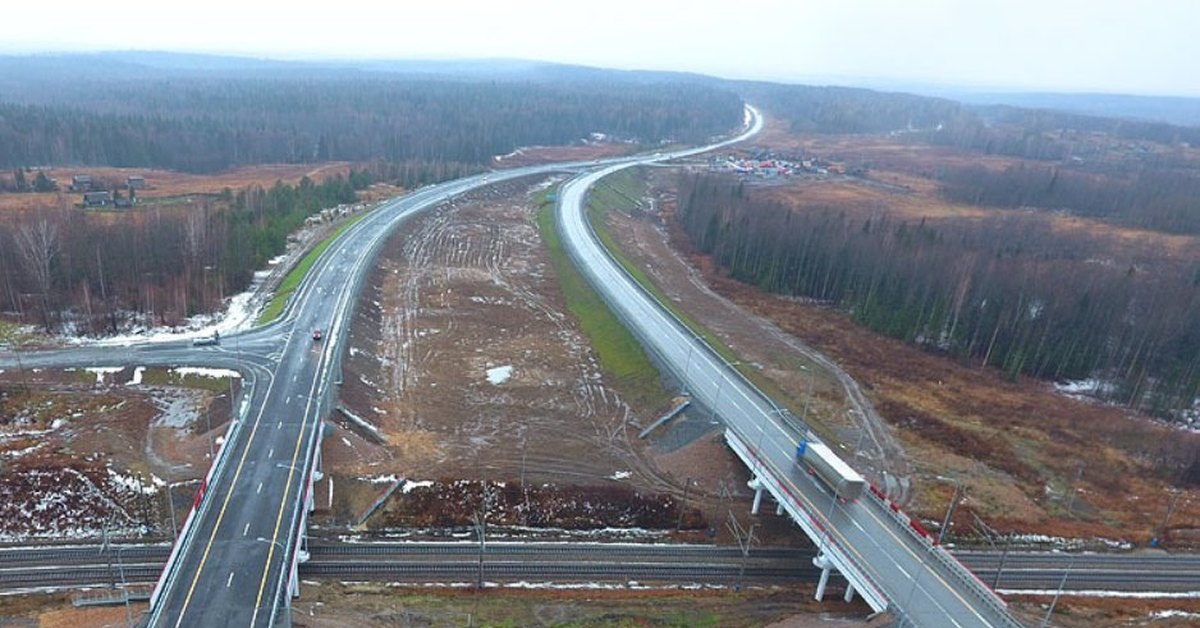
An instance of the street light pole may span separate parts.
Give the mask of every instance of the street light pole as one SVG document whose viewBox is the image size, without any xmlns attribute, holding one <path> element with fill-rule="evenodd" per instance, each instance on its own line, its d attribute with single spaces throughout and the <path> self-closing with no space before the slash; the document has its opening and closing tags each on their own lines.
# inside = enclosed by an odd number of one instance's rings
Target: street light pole
<svg viewBox="0 0 1200 628">
<path fill-rule="evenodd" d="M 260 536 L 255 539 L 258 542 L 266 543 L 279 548 L 281 555 L 286 561 L 287 555 L 286 549 L 282 542 L 265 538 Z M 289 586 L 289 590 L 284 594 L 284 613 L 287 619 L 289 626 L 291 621 L 291 599 L 292 595 Z M 280 573 L 281 577 L 288 581 L 291 577 L 291 574 L 286 574 Z M 258 611 L 257 607 L 254 612 L 256 615 Z M 272 606 L 276 603 L 273 601 Z M 268 565 L 268 572 L 270 568 Z"/>
</svg>

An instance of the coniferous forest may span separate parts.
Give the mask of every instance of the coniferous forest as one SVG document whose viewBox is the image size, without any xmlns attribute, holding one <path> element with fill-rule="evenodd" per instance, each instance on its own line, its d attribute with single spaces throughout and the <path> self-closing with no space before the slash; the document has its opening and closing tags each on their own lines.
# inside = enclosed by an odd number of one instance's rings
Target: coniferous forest
<svg viewBox="0 0 1200 628">
<path fill-rule="evenodd" d="M 1125 242 L 1052 229 L 1047 216 L 1001 211 L 982 219 L 950 218 L 914 221 L 833 207 L 799 208 L 760 198 L 743 182 L 728 176 L 705 174 L 681 178 L 679 220 L 689 239 L 735 278 L 774 292 L 802 297 L 837 306 L 870 329 L 955 356 L 964 363 L 1000 368 L 1014 377 L 1021 374 L 1050 379 L 1097 378 L 1104 383 L 1100 395 L 1162 416 L 1191 408 L 1200 387 L 1200 265 L 1155 250 L 1153 242 Z"/>
<path fill-rule="evenodd" d="M 12 177 L 2 177 L 6 193 L 49 192 L 54 186 L 37 167 L 133 167 L 209 173 L 255 164 L 349 162 L 358 164 L 345 176 L 236 190 L 206 200 L 199 212 L 156 208 L 130 212 L 123 218 L 93 214 L 74 207 L 14 214 L 0 221 L 0 312 L 50 331 L 114 332 L 151 313 L 155 324 L 174 324 L 186 316 L 215 309 L 223 297 L 246 289 L 254 271 L 285 249 L 288 235 L 319 209 L 356 200 L 356 192 L 377 181 L 410 188 L 462 176 L 491 167 L 492 158 L 526 145 L 571 145 L 597 132 L 616 140 L 652 145 L 670 142 L 700 142 L 740 125 L 743 101 L 733 91 L 665 75 L 646 75 L 562 67 L 494 68 L 485 64 L 463 75 L 441 75 L 404 66 L 405 73 L 381 67 L 354 68 L 159 54 L 50 57 L 0 57 L 0 165 Z"/>
</svg>

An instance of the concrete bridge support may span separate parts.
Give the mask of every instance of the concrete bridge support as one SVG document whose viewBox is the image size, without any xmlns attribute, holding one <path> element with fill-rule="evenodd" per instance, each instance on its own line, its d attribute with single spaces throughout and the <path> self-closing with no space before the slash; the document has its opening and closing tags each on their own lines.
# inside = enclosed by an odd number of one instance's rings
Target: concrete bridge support
<svg viewBox="0 0 1200 628">
<path fill-rule="evenodd" d="M 815 595 L 816 601 L 823 601 L 824 594 L 833 565 L 822 550 L 812 561 L 813 565 L 821 569 L 821 573 Z"/>
<path fill-rule="evenodd" d="M 755 494 L 751 510 L 751 515 L 758 515 L 761 505 L 764 489 L 764 485 L 759 478 L 756 476 L 748 482 L 748 487 L 754 490 Z"/>
</svg>

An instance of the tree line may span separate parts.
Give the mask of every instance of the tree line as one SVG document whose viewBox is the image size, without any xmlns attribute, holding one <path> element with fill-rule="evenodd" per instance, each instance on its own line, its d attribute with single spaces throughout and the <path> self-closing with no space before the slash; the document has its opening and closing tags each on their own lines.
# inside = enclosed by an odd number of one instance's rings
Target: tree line
<svg viewBox="0 0 1200 628">
<path fill-rule="evenodd" d="M 689 175 L 681 179 L 679 224 L 697 248 L 709 254 L 735 278 L 774 292 L 836 304 L 868 328 L 957 358 L 969 364 L 999 368 L 1014 377 L 1021 374 L 1053 380 L 1097 378 L 1105 383 L 1097 392 L 1111 400 L 1164 416 L 1190 409 L 1200 391 L 1200 265 L 1176 260 L 1147 243 L 1127 243 L 1123 253 L 1113 243 L 1081 232 L 1057 232 L 1049 227 L 1046 216 L 1003 213 L 980 220 L 952 219 L 912 222 L 882 215 L 867 215 L 829 207 L 790 207 L 758 198 L 738 180 L 714 175 Z"/>
<path fill-rule="evenodd" d="M 371 172 L 351 170 L 348 177 L 336 176 L 317 184 L 306 176 L 295 186 L 279 182 L 265 189 L 260 186 L 210 196 L 199 210 L 186 211 L 154 208 L 112 220 L 110 216 L 68 208 L 46 211 L 28 221 L 0 223 L 0 311 L 10 312 L 23 322 L 40 324 L 45 330 L 97 334 L 115 333 L 139 324 L 179 324 L 185 317 L 217 308 L 224 296 L 246 289 L 255 271 L 286 249 L 288 235 L 301 226 L 307 217 L 321 209 L 357 200 L 356 192 L 375 180 Z M 459 171 L 446 170 L 444 176 L 461 176 Z"/>
<path fill-rule="evenodd" d="M 1022 162 L 997 171 L 981 166 L 949 166 L 941 168 L 937 176 L 943 196 L 957 202 L 1008 208 L 1040 208 L 1096 218 L 1131 227 L 1169 233 L 1200 234 L 1200 169 L 1138 167 L 1121 174 L 1101 174 L 1053 165 Z"/>
<path fill-rule="evenodd" d="M 743 87 L 747 97 L 788 121 L 793 132 L 820 134 L 894 133 L 905 141 L 950 146 L 974 152 L 1043 160 L 1060 160 L 1075 155 L 1080 134 L 1104 134 L 1118 140 L 1173 145 L 1200 145 L 1200 127 L 1182 126 L 1159 122 L 1113 118 L 1051 110 L 994 105 L 971 105 L 944 98 L 878 91 L 860 88 L 752 83 Z"/>
<path fill-rule="evenodd" d="M 731 91 L 685 83 L 476 83 L 428 79 L 284 79 L 189 78 L 115 81 L 81 80 L 40 92 L 37 99 L 14 92 L 0 97 L 0 168 L 51 165 L 91 165 L 164 168 L 190 172 L 213 172 L 245 164 L 331 161 L 442 161 L 481 164 L 526 144 L 569 144 L 596 132 L 646 143 L 668 141 L 699 142 L 738 126 L 743 112 L 740 98 Z"/>
</svg>

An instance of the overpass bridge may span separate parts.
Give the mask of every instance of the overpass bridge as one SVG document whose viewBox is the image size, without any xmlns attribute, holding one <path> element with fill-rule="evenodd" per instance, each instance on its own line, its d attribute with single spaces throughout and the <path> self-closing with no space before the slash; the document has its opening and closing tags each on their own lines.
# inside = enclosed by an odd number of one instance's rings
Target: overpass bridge
<svg viewBox="0 0 1200 628">
<path fill-rule="evenodd" d="M 749 382 L 631 277 L 600 243 L 583 214 L 588 189 L 601 178 L 635 164 L 617 164 L 576 177 L 563 187 L 556 212 L 561 237 L 576 266 L 661 365 L 688 389 L 694 400 L 713 410 L 724 422 L 726 441 L 751 472 L 757 513 L 764 493 L 772 495 L 780 513 L 786 512 L 820 548 L 813 564 L 823 570 L 816 597 L 821 598 L 830 573 L 835 570 L 848 579 L 847 600 L 857 592 L 876 611 L 890 611 L 909 624 L 936 626 L 1018 626 L 999 597 L 941 547 L 917 524 L 907 517 L 875 486 L 853 501 L 842 503 L 831 486 L 816 479 L 795 461 L 796 446 L 809 429 Z M 761 126 L 761 118 L 751 108 L 752 128 L 734 142 L 750 136 Z M 694 155 L 696 150 L 674 153 L 662 159 Z"/>
</svg>

